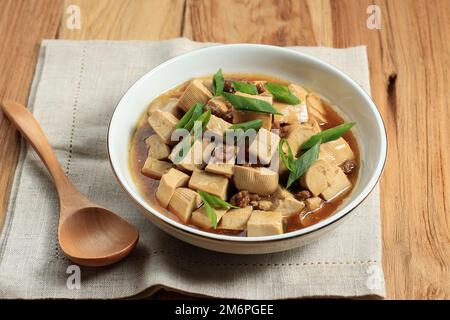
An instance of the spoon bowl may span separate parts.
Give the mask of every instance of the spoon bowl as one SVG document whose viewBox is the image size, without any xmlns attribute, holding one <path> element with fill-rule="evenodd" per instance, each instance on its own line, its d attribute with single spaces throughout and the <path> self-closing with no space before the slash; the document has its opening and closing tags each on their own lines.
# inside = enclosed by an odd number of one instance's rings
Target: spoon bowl
<svg viewBox="0 0 450 320">
<path fill-rule="evenodd" d="M 41 127 L 35 118 L 24 106 L 12 101 L 5 101 L 1 106 L 4 113 L 17 128 L 33 147 L 46 166 L 53 178 L 60 200 L 60 216 L 58 232 L 58 237 L 61 249 L 72 261 L 80 265 L 93 267 L 113 264 L 128 255 L 138 242 L 139 235 L 138 230 L 116 214 L 90 201 L 75 188 L 63 171 Z"/>
<path fill-rule="evenodd" d="M 105 208 L 99 207 L 86 207 L 74 212 L 60 223 L 58 233 L 61 250 L 73 261 L 79 264 L 89 266 L 99 266 L 116 262 L 120 260 L 127 255 L 134 247 L 138 240 L 139 235 L 136 229 L 124 220 Z"/>
</svg>

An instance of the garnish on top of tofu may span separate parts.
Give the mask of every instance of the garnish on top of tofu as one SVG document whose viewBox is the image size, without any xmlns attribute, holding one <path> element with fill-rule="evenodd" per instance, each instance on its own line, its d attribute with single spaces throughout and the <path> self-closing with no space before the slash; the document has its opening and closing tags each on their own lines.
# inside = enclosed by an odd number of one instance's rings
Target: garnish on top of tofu
<svg viewBox="0 0 450 320">
<path fill-rule="evenodd" d="M 313 221 L 317 222 L 332 214 L 339 202 L 349 194 L 357 179 L 359 160 L 358 148 L 351 131 L 354 123 L 345 123 L 335 110 L 319 95 L 298 84 L 261 75 L 225 74 L 220 69 L 213 76 L 194 78 L 171 90 L 152 101 L 143 121 L 138 125 L 133 142 L 136 148 L 130 148 L 130 158 L 136 171 L 134 177 L 144 194 L 152 190 L 149 186 L 156 180 L 160 180 L 153 195 L 161 207 L 170 211 L 179 222 L 204 230 L 224 234 L 254 237 L 274 235 L 302 228 Z"/>
</svg>

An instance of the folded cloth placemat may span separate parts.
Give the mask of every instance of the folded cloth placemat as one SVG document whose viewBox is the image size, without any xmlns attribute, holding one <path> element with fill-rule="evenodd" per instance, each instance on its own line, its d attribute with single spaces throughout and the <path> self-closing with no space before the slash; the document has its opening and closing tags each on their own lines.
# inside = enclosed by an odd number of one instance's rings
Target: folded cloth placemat
<svg viewBox="0 0 450 320">
<path fill-rule="evenodd" d="M 28 106 L 42 125 L 63 167 L 78 188 L 95 201 L 111 209 L 139 228 L 140 238 L 138 246 L 127 259 L 115 265 L 101 268 L 81 268 L 78 284 L 76 267 L 60 252 L 57 239 L 58 199 L 50 177 L 34 151 L 24 145 L 16 174 L 7 214 L 7 220 L 0 239 L 0 298 L 121 298 L 141 294 L 150 294 L 161 287 L 194 294 L 228 298 L 279 299 L 320 296 L 347 297 L 367 296 L 384 297 L 385 288 L 381 265 L 380 212 L 378 187 L 352 215 L 334 230 L 307 246 L 281 253 L 252 256 L 235 255 L 212 252 L 189 245 L 175 239 L 156 228 L 142 215 L 117 184 L 107 159 L 106 142 L 107 127 L 114 108 L 126 90 L 136 80 L 161 62 L 185 52 L 213 44 L 197 43 L 183 38 L 158 42 L 125 41 L 43 41 Z M 370 92 L 366 47 L 342 49 L 315 47 L 294 47 L 293 49 L 315 56 L 336 66 L 358 82 L 366 91 Z"/>
</svg>

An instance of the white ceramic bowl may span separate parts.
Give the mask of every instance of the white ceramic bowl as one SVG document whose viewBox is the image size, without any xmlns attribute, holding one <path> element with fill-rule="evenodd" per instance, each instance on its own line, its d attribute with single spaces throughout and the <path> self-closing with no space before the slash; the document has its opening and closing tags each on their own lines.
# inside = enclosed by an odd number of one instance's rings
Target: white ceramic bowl
<svg viewBox="0 0 450 320">
<path fill-rule="evenodd" d="M 382 119 L 374 103 L 361 87 L 344 73 L 316 58 L 289 49 L 272 46 L 248 44 L 236 44 L 209 47 L 184 54 L 167 61 L 150 71 L 141 78 L 127 91 L 118 104 L 113 114 L 108 131 L 108 151 L 113 171 L 122 187 L 155 225 L 177 238 L 197 246 L 217 251 L 242 254 L 257 254 L 281 251 L 300 246 L 335 226 L 367 197 L 379 179 L 385 162 L 387 146 L 385 130 Z M 260 237 L 242 237 L 214 234 L 195 229 L 177 222 L 158 212 L 158 208 L 152 207 L 144 200 L 132 178 L 129 166 L 129 143 L 137 122 L 151 101 L 162 93 L 193 77 L 212 74 L 220 68 L 229 73 L 260 73 L 303 84 L 308 88 L 317 92 L 339 107 L 339 112 L 343 117 L 358 123 L 353 129 L 360 148 L 361 162 L 358 181 L 351 194 L 333 215 L 312 226 L 292 232 L 279 235 Z"/>
</svg>

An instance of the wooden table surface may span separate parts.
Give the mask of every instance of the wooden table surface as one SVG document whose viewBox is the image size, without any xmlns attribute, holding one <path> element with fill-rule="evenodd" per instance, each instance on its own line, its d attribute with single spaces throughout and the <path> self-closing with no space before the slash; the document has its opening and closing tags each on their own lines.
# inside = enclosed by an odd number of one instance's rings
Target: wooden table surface
<svg viewBox="0 0 450 320">
<path fill-rule="evenodd" d="M 389 143 L 388 160 L 381 183 L 383 250 L 383 263 L 387 287 L 387 297 L 391 299 L 450 299 L 450 87 L 450 0 L 225 0 L 60 0 L 0 0 L 0 100 L 11 99 L 26 103 L 34 71 L 39 45 L 42 39 L 125 39 L 158 40 L 183 36 L 198 41 L 266 43 L 264 44 L 343 47 L 367 45 L 370 64 L 372 95 L 386 123 Z M 19 151 L 19 140 L 16 132 L 0 113 L 0 226 L 3 221 Z M 366 22 L 370 15 L 366 10 L 371 3 L 379 6 L 381 14 L 381 29 L 369 29 Z M 69 18 L 68 7 L 74 4 L 80 7 L 81 29 L 68 30 L 67 23 Z M 157 293 L 156 297 L 170 298 L 183 296 L 167 293 Z"/>
</svg>

